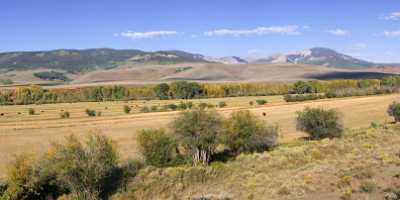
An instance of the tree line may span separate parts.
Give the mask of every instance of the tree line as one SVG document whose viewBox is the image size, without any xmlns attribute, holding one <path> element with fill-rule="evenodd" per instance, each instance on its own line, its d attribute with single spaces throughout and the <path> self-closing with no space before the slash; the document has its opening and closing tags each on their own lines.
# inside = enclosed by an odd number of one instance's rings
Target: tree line
<svg viewBox="0 0 400 200">
<path fill-rule="evenodd" d="M 224 83 L 218 84 L 189 82 L 185 81 L 178 81 L 170 83 L 163 83 L 156 85 L 126 86 L 100 86 L 66 89 L 45 89 L 39 86 L 34 85 L 25 87 L 19 87 L 15 89 L 6 89 L 0 90 L 0 105 L 21 105 L 34 104 L 57 103 L 70 103 L 74 102 L 103 101 L 136 100 L 169 99 L 182 99 L 205 98 L 248 96 L 277 95 L 294 94 L 328 93 L 333 94 L 332 91 L 336 91 L 353 90 L 371 88 L 375 89 L 388 88 L 400 88 L 400 76 L 391 76 L 380 79 L 344 80 L 316 81 L 300 81 L 293 83 Z"/>
</svg>

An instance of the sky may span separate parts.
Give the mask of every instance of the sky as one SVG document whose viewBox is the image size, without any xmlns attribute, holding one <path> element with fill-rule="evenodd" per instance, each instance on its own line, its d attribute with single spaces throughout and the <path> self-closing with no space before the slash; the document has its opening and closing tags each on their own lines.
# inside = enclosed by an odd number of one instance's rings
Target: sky
<svg viewBox="0 0 400 200">
<path fill-rule="evenodd" d="M 217 57 L 225 56 L 262 57 L 276 54 L 294 52 L 314 47 L 327 47 L 355 57 L 378 62 L 400 62 L 400 0 L 395 0 L 0 0 L 0 52 L 13 51 L 27 51 L 61 49 L 109 48 L 126 49 L 139 49 L 149 51 L 177 49 Z"/>
</svg>

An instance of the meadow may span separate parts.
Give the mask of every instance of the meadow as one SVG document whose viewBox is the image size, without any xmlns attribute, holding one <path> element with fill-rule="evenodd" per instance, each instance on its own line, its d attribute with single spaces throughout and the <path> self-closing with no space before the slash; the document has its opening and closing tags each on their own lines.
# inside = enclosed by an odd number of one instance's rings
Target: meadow
<svg viewBox="0 0 400 200">
<path fill-rule="evenodd" d="M 168 123 L 175 118 L 180 111 L 141 113 L 141 108 L 145 106 L 156 106 L 161 107 L 172 103 L 179 104 L 182 100 L 152 100 L 148 101 L 125 101 L 66 103 L 38 105 L 17 105 L 0 107 L 0 113 L 4 113 L 0 118 L 0 176 L 4 176 L 7 164 L 11 161 L 14 155 L 22 153 L 40 153 L 46 150 L 51 142 L 63 140 L 67 135 L 74 134 L 80 139 L 91 132 L 100 132 L 109 137 L 117 143 L 124 159 L 139 157 L 136 139 L 136 132 L 141 129 L 148 128 L 168 128 Z M 400 95 L 381 95 L 379 96 L 357 97 L 334 99 L 328 99 L 297 103 L 286 103 L 281 96 L 260 96 L 220 98 L 185 100 L 190 101 L 195 105 L 202 103 L 217 105 L 221 101 L 225 102 L 227 106 L 223 108 L 216 108 L 222 115 L 227 115 L 233 111 L 248 109 L 257 116 L 271 124 L 278 124 L 280 132 L 280 142 L 284 143 L 303 136 L 303 133 L 296 131 L 295 122 L 296 112 L 308 106 L 312 107 L 335 108 L 341 113 L 345 127 L 352 129 L 356 128 L 369 127 L 372 122 L 383 123 L 392 121 L 386 113 L 388 104 L 398 99 Z M 102 116 L 88 117 L 85 112 L 87 108 L 102 112 Z M 124 113 L 123 108 L 124 104 L 130 106 L 133 110 L 128 114 Z M 256 105 L 256 99 L 264 99 L 269 102 L 264 105 Z M 59 114 L 66 111 L 70 113 L 70 118 L 62 119 Z M 30 115 L 28 111 L 32 107 L 36 114 Z M 248 104 L 252 101 L 253 105 Z"/>
</svg>

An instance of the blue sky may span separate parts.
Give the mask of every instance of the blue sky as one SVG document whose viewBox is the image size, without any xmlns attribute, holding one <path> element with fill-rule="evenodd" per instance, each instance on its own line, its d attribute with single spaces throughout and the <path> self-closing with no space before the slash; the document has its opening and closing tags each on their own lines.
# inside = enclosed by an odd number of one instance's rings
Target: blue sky
<svg viewBox="0 0 400 200">
<path fill-rule="evenodd" d="M 102 47 L 153 50 L 178 49 L 211 56 L 225 56 L 234 55 L 246 57 L 251 56 L 265 56 L 277 53 L 286 53 L 313 47 L 328 47 L 357 57 L 380 62 L 400 62 L 400 2 L 395 0 L 273 0 L 133 0 L 0 0 L 0 51 L 16 51 L 45 50 L 65 48 L 95 48 Z"/>
</svg>

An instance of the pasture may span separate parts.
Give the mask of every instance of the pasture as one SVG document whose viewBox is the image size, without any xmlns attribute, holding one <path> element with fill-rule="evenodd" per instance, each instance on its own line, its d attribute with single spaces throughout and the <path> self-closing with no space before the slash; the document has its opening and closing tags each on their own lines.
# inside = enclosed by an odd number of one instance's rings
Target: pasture
<svg viewBox="0 0 400 200">
<path fill-rule="evenodd" d="M 72 134 L 82 137 L 90 132 L 101 132 L 114 140 L 125 158 L 133 158 L 138 156 L 135 134 L 137 130 L 145 128 L 167 128 L 168 124 L 180 111 L 140 113 L 140 109 L 144 106 L 161 106 L 173 103 L 179 104 L 180 100 L 153 100 L 155 101 L 100 102 L 66 103 L 58 104 L 1 106 L 0 110 L 3 114 L 0 118 L 0 178 L 5 174 L 7 164 L 12 160 L 13 155 L 23 153 L 36 153 L 45 151 L 51 142 L 61 140 L 66 136 Z M 296 112 L 308 106 L 312 107 L 335 108 L 342 114 L 345 127 L 352 128 L 368 127 L 373 122 L 381 123 L 391 121 L 386 112 L 388 106 L 393 100 L 398 100 L 400 95 L 391 95 L 321 100 L 317 101 L 296 103 L 285 103 L 282 96 L 255 97 L 240 97 L 188 100 L 196 105 L 202 102 L 216 105 L 223 100 L 228 105 L 224 108 L 216 108 L 221 114 L 226 115 L 235 110 L 248 109 L 267 122 L 278 125 L 280 129 L 280 142 L 286 142 L 304 135 L 296 131 L 295 124 Z M 84 113 L 87 108 L 102 112 L 102 116 L 96 117 L 89 117 Z M 65 111 L 70 112 L 70 119 L 60 119 L 60 113 Z M 123 109 L 124 104 L 132 108 L 131 114 L 124 114 Z M 269 102 L 265 105 L 256 105 L 256 99 L 264 99 Z M 29 107 L 35 110 L 34 116 L 28 113 Z M 254 105 L 249 105 L 250 101 L 254 101 Z"/>
</svg>

